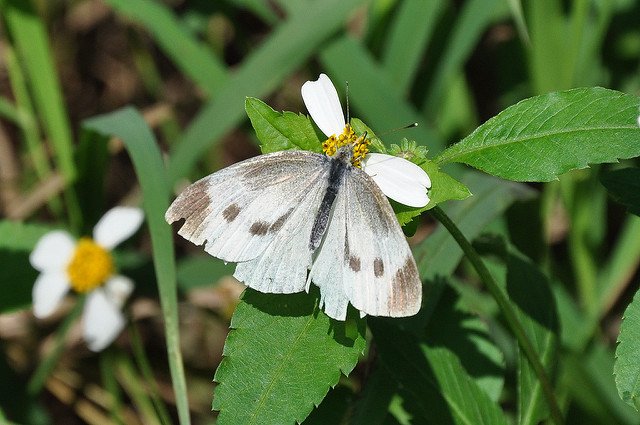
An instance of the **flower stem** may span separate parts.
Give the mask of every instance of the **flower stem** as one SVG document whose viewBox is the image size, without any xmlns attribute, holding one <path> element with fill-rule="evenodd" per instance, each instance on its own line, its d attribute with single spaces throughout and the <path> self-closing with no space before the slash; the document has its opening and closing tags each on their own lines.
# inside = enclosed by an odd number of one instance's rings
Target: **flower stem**
<svg viewBox="0 0 640 425">
<path fill-rule="evenodd" d="M 505 294 L 495 281 L 478 254 L 457 226 L 438 206 L 431 210 L 432 215 L 449 231 L 459 245 L 489 291 L 498 304 L 503 315 L 534 370 L 541 384 L 542 390 L 550 410 L 553 422 L 558 425 L 564 423 L 552 386 L 536 351 Z"/>
<path fill-rule="evenodd" d="M 65 338 L 72 324 L 79 316 L 82 311 L 85 300 L 85 296 L 79 296 L 74 307 L 58 329 L 55 336 L 54 347 L 52 351 L 39 365 L 29 381 L 27 388 L 27 392 L 30 396 L 34 396 L 38 395 L 44 386 L 49 376 L 55 367 L 63 351 Z"/>
</svg>

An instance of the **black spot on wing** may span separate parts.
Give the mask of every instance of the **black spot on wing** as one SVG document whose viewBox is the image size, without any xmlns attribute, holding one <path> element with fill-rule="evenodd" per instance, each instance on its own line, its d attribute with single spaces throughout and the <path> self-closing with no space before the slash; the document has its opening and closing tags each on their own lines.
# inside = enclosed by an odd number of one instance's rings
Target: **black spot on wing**
<svg viewBox="0 0 640 425">
<path fill-rule="evenodd" d="M 250 233 L 255 236 L 262 236 L 266 235 L 269 230 L 270 224 L 264 221 L 257 221 L 252 224 L 249 230 Z"/>
<path fill-rule="evenodd" d="M 233 203 L 223 210 L 222 215 L 225 220 L 230 223 L 231 222 L 235 220 L 235 219 L 238 215 L 241 209 L 240 208 L 237 204 Z"/>
<path fill-rule="evenodd" d="M 361 269 L 361 262 L 360 258 L 354 256 L 350 256 L 349 259 L 349 268 L 355 272 L 359 272 Z"/>
<path fill-rule="evenodd" d="M 273 223 L 271 224 L 268 231 L 274 233 L 280 230 L 286 221 L 293 211 L 293 209 L 290 209 Z"/>
<path fill-rule="evenodd" d="M 382 259 L 378 257 L 379 258 L 375 258 L 373 266 L 374 268 L 374 273 L 375 277 L 379 278 L 383 276 L 384 274 L 384 263 Z"/>
</svg>

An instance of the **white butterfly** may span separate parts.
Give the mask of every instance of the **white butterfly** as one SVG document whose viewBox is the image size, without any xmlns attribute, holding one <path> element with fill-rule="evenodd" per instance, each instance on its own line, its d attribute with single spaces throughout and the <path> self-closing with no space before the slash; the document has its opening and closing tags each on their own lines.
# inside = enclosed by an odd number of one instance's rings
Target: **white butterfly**
<svg viewBox="0 0 640 425">
<path fill-rule="evenodd" d="M 417 268 L 408 244 L 385 194 L 404 204 L 419 207 L 428 204 L 427 190 L 431 184 L 428 176 L 419 166 L 401 158 L 379 154 L 367 154 L 365 137 L 357 137 L 345 122 L 336 89 L 326 75 L 321 74 L 317 81 L 304 83 L 301 93 L 310 114 L 318 126 L 329 138 L 323 147 L 332 156 L 304 151 L 285 151 L 261 155 L 227 167 L 190 185 L 173 201 L 165 216 L 168 223 L 185 218 L 178 234 L 198 245 L 205 243 L 205 251 L 222 260 L 238 263 L 234 276 L 250 287 L 265 293 L 293 293 L 308 290 L 311 280 L 321 289 L 321 306 L 329 317 L 344 321 L 349 302 L 363 314 L 398 317 L 416 314 L 421 305 L 422 287 Z"/>
</svg>

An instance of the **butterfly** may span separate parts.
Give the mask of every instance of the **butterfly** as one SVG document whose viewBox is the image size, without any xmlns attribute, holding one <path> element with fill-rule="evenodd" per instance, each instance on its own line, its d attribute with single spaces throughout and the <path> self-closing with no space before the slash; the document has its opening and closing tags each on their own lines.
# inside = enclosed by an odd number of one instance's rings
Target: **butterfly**
<svg viewBox="0 0 640 425">
<path fill-rule="evenodd" d="M 295 150 L 264 154 L 235 164 L 214 173 L 188 186 L 172 203 L 165 216 L 168 223 L 185 220 L 178 233 L 197 245 L 203 244 L 206 252 L 225 261 L 238 263 L 233 277 L 252 288 L 265 293 L 294 293 L 309 290 L 311 281 L 320 288 L 320 305 L 329 317 L 345 321 L 349 302 L 363 314 L 397 317 L 414 315 L 419 310 L 422 298 L 422 285 L 413 255 L 385 193 L 397 186 L 398 201 L 422 207 L 428 203 L 429 178 L 420 167 L 404 159 L 387 155 L 368 153 L 366 135 L 356 136 L 344 119 L 337 92 L 327 76 L 322 73 L 318 80 L 305 83 L 301 92 L 311 116 L 328 138 L 323 146 L 326 154 Z"/>
</svg>

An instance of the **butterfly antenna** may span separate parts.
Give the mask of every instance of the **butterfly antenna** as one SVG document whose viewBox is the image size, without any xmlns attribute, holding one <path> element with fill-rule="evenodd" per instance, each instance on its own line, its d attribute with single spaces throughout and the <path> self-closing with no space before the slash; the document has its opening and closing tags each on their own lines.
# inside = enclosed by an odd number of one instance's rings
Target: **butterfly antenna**
<svg viewBox="0 0 640 425">
<path fill-rule="evenodd" d="M 413 128 L 418 126 L 418 123 L 416 122 L 408 124 L 407 125 L 392 129 L 384 131 L 384 132 L 377 134 L 380 136 L 394 132 L 406 129 Z"/>
<path fill-rule="evenodd" d="M 349 84 L 347 80 L 346 82 L 346 123 L 349 124 L 350 124 L 350 118 L 349 99 Z"/>
</svg>

